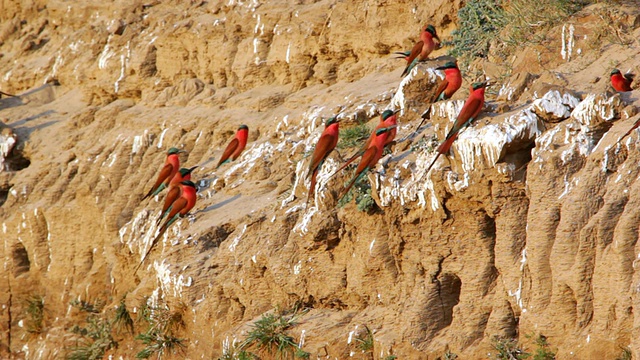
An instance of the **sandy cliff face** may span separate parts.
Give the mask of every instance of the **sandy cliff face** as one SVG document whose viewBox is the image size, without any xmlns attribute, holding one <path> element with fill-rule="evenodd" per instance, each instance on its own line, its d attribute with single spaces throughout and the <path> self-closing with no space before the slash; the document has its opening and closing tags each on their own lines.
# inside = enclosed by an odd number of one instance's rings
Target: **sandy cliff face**
<svg viewBox="0 0 640 360">
<path fill-rule="evenodd" d="M 442 75 L 432 69 L 445 60 L 446 48 L 401 80 L 403 61 L 390 59 L 391 52 L 410 48 L 424 23 L 433 23 L 444 36 L 454 28 L 459 2 L 310 1 L 140 2 L 24 2 L 3 7 L 0 29 L 0 90 L 21 96 L 0 98 L 0 209 L 3 268 L 0 286 L 0 355 L 21 358 L 60 358 L 82 340 L 73 327 L 84 322 L 86 314 L 69 303 L 83 301 L 110 317 L 122 298 L 131 311 L 141 312 L 141 303 L 182 310 L 183 325 L 176 335 L 187 340 L 180 358 L 217 358 L 245 336 L 250 324 L 268 311 L 301 306 L 309 310 L 290 331 L 302 348 L 319 358 L 438 358 L 448 349 L 464 358 L 492 357 L 491 337 L 519 338 L 531 350 L 534 345 L 524 334 L 545 334 L 560 359 L 615 358 L 627 345 L 640 356 L 635 308 L 639 280 L 635 267 L 639 221 L 637 132 L 617 142 L 636 120 L 637 94 L 612 94 L 607 84 L 612 61 L 624 71 L 638 67 L 637 39 L 640 14 L 634 6 L 623 6 L 615 16 L 619 41 L 598 38 L 601 6 L 591 6 L 552 30 L 544 43 L 525 47 L 506 63 L 477 62 L 473 66 L 498 82 L 488 94 L 485 115 L 461 134 L 449 156 L 442 156 L 430 174 L 424 174 L 434 155 L 434 134 L 441 140 L 458 113 L 474 78 L 466 73 L 463 88 L 453 99 L 432 105 L 426 131 L 413 134 L 425 109 L 424 94 Z M 371 127 L 385 108 L 400 109 L 398 143 L 369 176 L 375 209 L 361 213 L 354 202 L 338 208 L 336 198 L 351 173 L 329 177 L 354 148 L 332 153 L 320 171 L 316 195 L 306 206 L 308 156 L 321 133 L 323 120 L 340 112 L 342 129 L 371 118 Z M 198 166 L 193 175 L 201 190 L 192 215 L 177 222 L 163 237 L 136 275 L 134 270 L 156 234 L 156 220 L 163 198 L 142 201 L 171 145 L 189 151 L 180 160 L 187 166 Z M 249 146 L 239 159 L 214 171 L 218 156 L 240 123 L 250 126 Z M 106 354 L 131 359 L 144 346 L 129 333 L 112 332 L 120 345 Z M 27 303 L 36 296 L 45 300 L 42 329 L 34 331 Z M 365 327 L 373 331 L 373 350 L 363 354 L 354 339 L 366 336 Z M 145 331 L 144 323 L 135 323 L 134 335 Z"/>
</svg>

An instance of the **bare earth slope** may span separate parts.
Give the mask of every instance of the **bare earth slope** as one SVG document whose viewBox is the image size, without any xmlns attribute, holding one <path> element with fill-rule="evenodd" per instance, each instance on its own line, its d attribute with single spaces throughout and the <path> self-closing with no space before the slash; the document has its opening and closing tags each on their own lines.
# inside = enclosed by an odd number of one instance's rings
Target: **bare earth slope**
<svg viewBox="0 0 640 360">
<path fill-rule="evenodd" d="M 413 133 L 427 107 L 422 98 L 442 74 L 432 69 L 446 61 L 446 47 L 401 80 L 404 61 L 392 59 L 391 52 L 409 49 L 418 38 L 420 27 L 431 22 L 444 37 L 454 29 L 460 2 L 308 1 L 250 1 L 132 1 L 101 2 L 27 1 L 3 6 L 0 16 L 0 90 L 21 96 L 0 98 L 0 258 L 0 358 L 61 359 L 83 340 L 74 328 L 88 316 L 70 303 L 93 304 L 109 317 L 122 299 L 131 312 L 141 312 L 141 304 L 181 310 L 183 325 L 176 334 L 187 347 L 174 358 L 217 358 L 244 339 L 252 323 L 266 313 L 296 306 L 309 309 L 289 331 L 311 358 L 435 359 L 449 350 L 464 359 L 495 358 L 492 338 L 518 338 L 528 351 L 536 347 L 528 335 L 545 335 L 560 359 L 615 359 L 625 347 L 640 357 L 640 318 L 635 316 L 640 275 L 636 268 L 640 220 L 638 131 L 617 142 L 637 119 L 638 91 L 616 95 L 607 84 L 611 68 L 640 72 L 640 12 L 634 4 L 623 4 L 613 13 L 601 4 L 590 6 L 552 29 L 542 43 L 525 45 L 507 62 L 476 61 L 472 66 L 497 83 L 488 94 L 484 115 L 460 135 L 448 157 L 443 155 L 429 174 L 424 173 L 434 155 L 433 135 L 442 140 L 468 94 L 469 83 L 475 80 L 466 69 L 464 86 L 451 100 L 433 104 L 427 126 L 417 136 Z M 328 117 L 340 113 L 342 129 L 367 119 L 371 128 L 384 109 L 401 109 L 396 146 L 369 176 L 376 208 L 362 213 L 354 202 L 338 208 L 336 198 L 351 172 L 328 178 L 355 148 L 333 152 L 320 172 L 315 198 L 306 206 L 308 157 Z M 175 223 L 135 275 L 134 270 L 155 236 L 157 218 L 164 196 L 143 202 L 171 145 L 189 151 L 180 158 L 185 167 L 199 165 L 192 176 L 201 189 L 192 215 Z M 241 123 L 250 126 L 249 146 L 238 160 L 214 170 L 223 148 Z M 147 330 L 137 321 L 133 333 L 112 331 L 119 346 L 106 352 L 116 358 L 132 358 L 145 346 L 133 336 Z M 29 299 L 44 298 L 43 321 L 35 330 Z M 355 339 L 366 338 L 366 327 L 373 332 L 373 348 L 363 352 Z M 603 36 L 604 13 L 609 15 L 613 30 Z"/>
</svg>

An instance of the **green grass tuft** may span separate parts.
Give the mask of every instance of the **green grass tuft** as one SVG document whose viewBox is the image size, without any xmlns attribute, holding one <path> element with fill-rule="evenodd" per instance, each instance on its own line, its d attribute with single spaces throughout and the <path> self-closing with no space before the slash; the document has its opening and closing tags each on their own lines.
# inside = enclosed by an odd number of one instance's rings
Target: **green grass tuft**
<svg viewBox="0 0 640 360">
<path fill-rule="evenodd" d="M 527 44 L 536 44 L 546 40 L 545 31 L 562 21 L 585 6 L 594 2 L 590 0 L 542 0 L 538 1 L 522 0 L 501 1 L 497 0 L 470 0 L 465 6 L 458 11 L 458 29 L 453 32 L 451 40 L 447 40 L 443 44 L 452 46 L 449 54 L 458 58 L 465 68 L 474 58 L 487 58 L 491 52 L 505 59 L 516 50 Z"/>
<path fill-rule="evenodd" d="M 309 353 L 299 348 L 293 337 L 287 334 L 287 330 L 297 324 L 298 318 L 307 312 L 294 309 L 291 313 L 281 312 L 269 313 L 264 315 L 252 325 L 252 329 L 245 340 L 241 344 L 239 348 L 243 350 L 252 348 L 256 348 L 258 352 L 265 353 L 278 359 L 287 359 L 296 357 L 305 359 L 309 359 Z"/>
<path fill-rule="evenodd" d="M 155 353 L 159 359 L 163 355 L 169 352 L 174 353 L 179 352 L 183 352 L 185 347 L 185 340 L 176 336 L 176 332 L 184 327 L 183 315 L 185 310 L 185 306 L 179 306 L 176 310 L 172 311 L 166 306 L 150 307 L 145 298 L 141 305 L 138 320 L 147 324 L 147 330 L 143 333 L 137 335 L 136 339 L 141 341 L 146 346 L 136 354 L 136 358 L 141 359 L 145 359 L 150 357 Z"/>
<path fill-rule="evenodd" d="M 87 326 L 81 327 L 77 325 L 72 328 L 71 331 L 82 336 L 82 339 L 78 341 L 75 347 L 70 348 L 66 356 L 66 360 L 95 360 L 102 359 L 105 352 L 110 349 L 116 348 L 118 344 L 111 335 L 111 327 L 110 322 L 92 313 L 87 318 Z"/>
<path fill-rule="evenodd" d="M 25 310 L 26 316 L 25 327 L 26 331 L 32 334 L 39 334 L 43 331 L 44 309 L 44 297 L 37 295 L 31 297 L 25 301 Z"/>
<path fill-rule="evenodd" d="M 373 352 L 374 344 L 374 339 L 373 334 L 369 327 L 365 325 L 365 332 L 362 336 L 354 338 L 357 344 L 358 349 L 365 353 L 371 353 Z"/>
<path fill-rule="evenodd" d="M 364 212 L 371 212 L 376 206 L 375 202 L 372 197 L 371 194 L 372 189 L 367 176 L 363 176 L 355 183 L 348 193 L 339 200 L 337 205 L 339 208 L 343 207 L 354 199 L 355 196 L 358 210 Z"/>
<path fill-rule="evenodd" d="M 508 339 L 497 337 L 493 337 L 492 342 L 493 347 L 497 352 L 496 359 L 512 360 L 516 360 L 527 359 L 532 355 L 520 348 L 516 340 L 514 339 Z"/>
<path fill-rule="evenodd" d="M 134 334 L 134 323 L 132 319 L 124 301 L 124 296 L 120 302 L 116 309 L 113 321 L 114 326 L 118 332 L 122 332 L 123 329 L 126 329 L 130 334 Z"/>
<path fill-rule="evenodd" d="M 339 140 L 337 146 L 338 149 L 352 148 L 358 146 L 358 147 L 362 145 L 361 143 L 367 139 L 370 136 L 371 130 L 366 124 L 360 124 L 355 126 L 339 130 Z"/>
</svg>

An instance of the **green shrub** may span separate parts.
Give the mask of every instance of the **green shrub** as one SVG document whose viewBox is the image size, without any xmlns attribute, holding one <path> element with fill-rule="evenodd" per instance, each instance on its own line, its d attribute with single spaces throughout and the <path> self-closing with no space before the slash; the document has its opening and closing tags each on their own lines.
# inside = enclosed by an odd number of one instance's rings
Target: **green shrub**
<svg viewBox="0 0 640 360">
<path fill-rule="evenodd" d="M 147 329 L 145 332 L 137 335 L 136 339 L 141 341 L 146 346 L 136 354 L 136 358 L 141 359 L 146 359 L 155 354 L 159 357 L 170 351 L 171 353 L 182 352 L 185 347 L 185 340 L 176 336 L 177 331 L 184 327 L 183 315 L 185 307 L 180 305 L 174 312 L 167 306 L 150 307 L 145 299 L 140 309 L 139 316 L 139 321 L 146 323 Z"/>
<path fill-rule="evenodd" d="M 376 204 L 371 195 L 371 186 L 367 177 L 365 176 L 360 177 L 356 182 L 347 194 L 340 199 L 337 204 L 339 208 L 343 207 L 354 199 L 355 196 L 358 210 L 364 212 L 370 212 L 375 208 Z"/>
<path fill-rule="evenodd" d="M 452 40 L 446 44 L 454 46 L 450 51 L 450 55 L 454 56 L 466 64 L 472 59 L 476 57 L 485 57 L 488 55 L 491 42 L 498 37 L 498 33 L 507 23 L 506 15 L 504 9 L 500 6 L 500 2 L 496 0 L 470 0 L 458 12 L 458 29 L 454 30 L 452 34 Z"/>
<path fill-rule="evenodd" d="M 373 352 L 374 344 L 374 339 L 372 331 L 365 324 L 365 331 L 364 335 L 355 338 L 356 344 L 357 342 L 357 346 L 362 352 L 366 353 L 370 353 Z"/>
<path fill-rule="evenodd" d="M 462 8 L 458 12 L 458 29 L 452 33 L 452 39 L 443 43 L 452 47 L 448 54 L 457 57 L 465 66 L 475 58 L 485 58 L 489 55 L 492 44 L 499 45 L 496 50 L 496 54 L 505 58 L 523 45 L 529 43 L 538 43 L 545 39 L 544 31 L 557 24 L 593 1 L 589 0 L 542 0 L 538 1 L 522 0 L 471 0 Z"/>
<path fill-rule="evenodd" d="M 526 359 L 532 356 L 519 347 L 515 339 L 508 339 L 497 337 L 492 338 L 492 344 L 494 348 L 497 352 L 496 359 L 511 360 L 517 360 Z"/>
<path fill-rule="evenodd" d="M 555 352 L 551 351 L 549 343 L 548 344 L 547 339 L 544 335 L 540 334 L 536 339 L 535 337 L 536 350 L 533 355 L 533 360 L 555 360 Z M 533 335 L 529 335 L 528 338 L 533 338 Z"/>
<path fill-rule="evenodd" d="M 117 343 L 111 335 L 111 327 L 109 321 L 95 314 L 90 313 L 86 320 L 87 322 L 85 326 L 80 326 L 76 325 L 70 330 L 82 337 L 77 343 L 75 347 L 70 348 L 65 359 L 69 360 L 95 360 L 102 359 L 105 352 L 110 349 L 117 347 Z"/>
<path fill-rule="evenodd" d="M 134 324 L 129 312 L 124 301 L 126 299 L 123 297 L 119 304 L 116 308 L 114 317 L 113 324 L 118 332 L 122 332 L 123 329 L 126 329 L 132 335 L 134 331 Z"/>
<path fill-rule="evenodd" d="M 287 330 L 297 324 L 299 317 L 303 315 L 306 311 L 299 312 L 295 308 L 292 313 L 281 312 L 269 313 L 264 315 L 252 325 L 252 330 L 249 332 L 247 337 L 240 346 L 240 350 L 256 348 L 258 352 L 266 353 L 278 359 L 287 359 L 296 357 L 301 358 L 309 358 L 309 354 L 298 347 L 293 337 L 287 334 Z"/>
<path fill-rule="evenodd" d="M 357 146 L 360 147 L 362 142 L 370 136 L 371 130 L 366 124 L 360 124 L 355 126 L 339 130 L 339 140 L 337 146 L 338 149 L 352 148 Z"/>
<path fill-rule="evenodd" d="M 44 309 L 44 297 L 37 295 L 31 297 L 25 301 L 25 310 L 26 316 L 25 327 L 26 331 L 32 334 L 39 334 L 43 331 Z"/>
</svg>

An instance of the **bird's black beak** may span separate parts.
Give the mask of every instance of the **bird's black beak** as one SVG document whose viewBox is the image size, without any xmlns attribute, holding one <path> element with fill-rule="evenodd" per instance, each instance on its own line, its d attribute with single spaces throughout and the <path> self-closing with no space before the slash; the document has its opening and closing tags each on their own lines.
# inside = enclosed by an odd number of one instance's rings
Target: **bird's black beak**
<svg viewBox="0 0 640 360">
<path fill-rule="evenodd" d="M 403 109 L 396 109 L 398 110 L 394 110 L 393 113 L 394 114 L 400 113 L 399 112 Z"/>
</svg>

